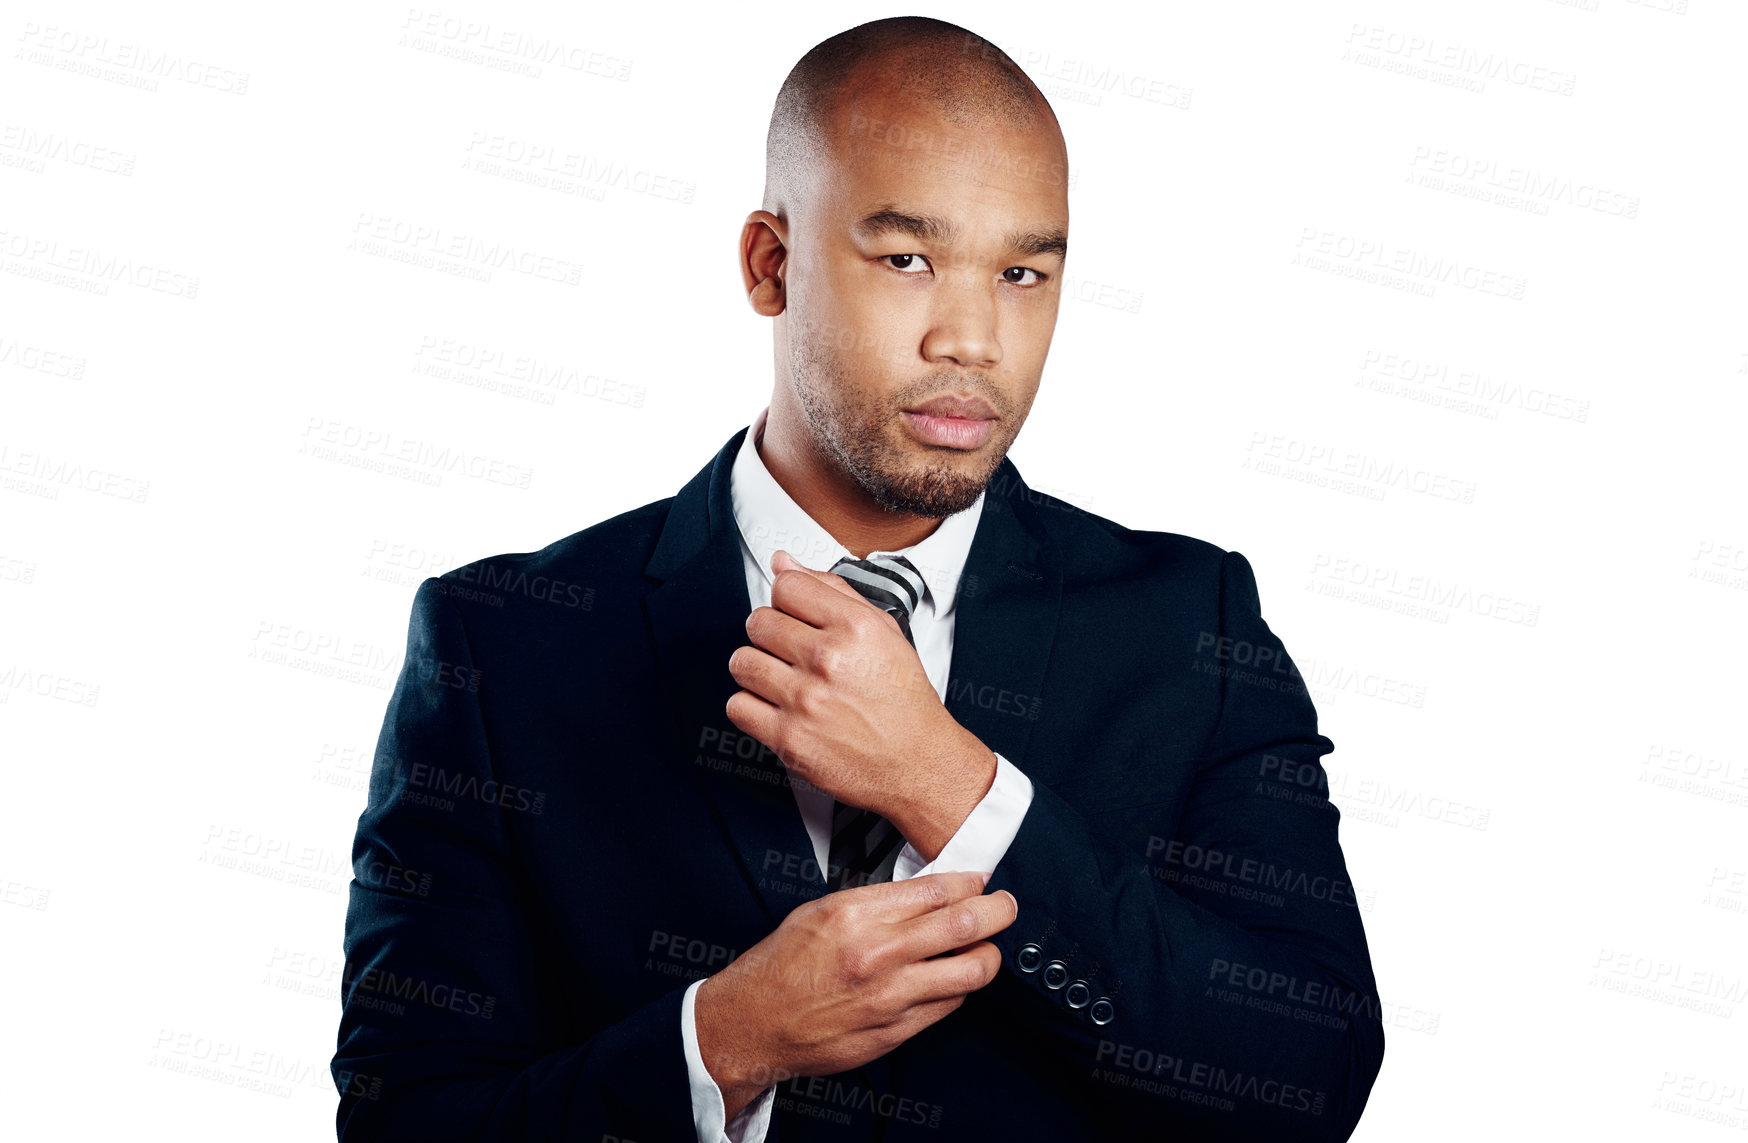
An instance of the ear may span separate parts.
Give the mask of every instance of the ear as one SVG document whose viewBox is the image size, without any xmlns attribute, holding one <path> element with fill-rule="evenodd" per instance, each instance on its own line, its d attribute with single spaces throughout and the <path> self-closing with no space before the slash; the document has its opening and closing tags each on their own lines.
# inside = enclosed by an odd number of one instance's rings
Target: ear
<svg viewBox="0 0 1748 1143">
<path fill-rule="evenodd" d="M 784 281 L 787 259 L 787 227 L 784 221 L 768 211 L 758 210 L 748 216 L 740 238 L 739 255 L 743 281 L 752 309 L 762 316 L 775 317 L 784 312 L 786 305 Z"/>
</svg>

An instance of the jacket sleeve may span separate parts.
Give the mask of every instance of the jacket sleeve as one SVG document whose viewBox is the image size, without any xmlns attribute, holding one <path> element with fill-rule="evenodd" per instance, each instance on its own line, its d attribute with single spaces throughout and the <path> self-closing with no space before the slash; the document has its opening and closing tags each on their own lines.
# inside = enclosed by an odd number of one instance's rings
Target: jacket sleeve
<svg viewBox="0 0 1748 1143">
<path fill-rule="evenodd" d="M 461 615 L 439 579 L 427 579 L 415 595 L 405 660 L 387 709 L 373 764 L 368 803 L 358 822 L 346 925 L 341 1019 L 332 1071 L 340 1096 L 336 1123 L 340 1140 L 443 1140 L 578 1139 L 693 1140 L 694 1134 L 680 1024 L 682 986 L 583 1038 L 565 1032 L 556 1018 L 566 966 L 553 963 L 536 932 L 537 903 L 531 901 L 508 838 L 507 809 L 490 795 L 497 786 L 478 701 L 484 676 L 471 657 Z"/>
<path fill-rule="evenodd" d="M 1196 1138 L 1346 1140 L 1356 1125 L 1382 1061 L 1384 1042 L 1368 948 L 1336 833 L 1338 818 L 1319 759 L 1334 745 L 1317 732 L 1315 711 L 1299 674 L 1262 618 L 1254 576 L 1244 556 L 1229 551 L 1220 565 L 1219 631 L 1198 636 L 1197 670 L 1218 674 L 1219 716 L 1185 799 L 1119 821 L 1090 821 L 1042 783 L 1010 849 L 987 887 L 1013 891 L 1019 903 L 1018 921 L 994 939 L 1004 956 L 1004 974 L 1022 983 L 1025 994 L 1014 1002 L 1092 1102 L 1136 1125 L 1196 1124 Z"/>
</svg>

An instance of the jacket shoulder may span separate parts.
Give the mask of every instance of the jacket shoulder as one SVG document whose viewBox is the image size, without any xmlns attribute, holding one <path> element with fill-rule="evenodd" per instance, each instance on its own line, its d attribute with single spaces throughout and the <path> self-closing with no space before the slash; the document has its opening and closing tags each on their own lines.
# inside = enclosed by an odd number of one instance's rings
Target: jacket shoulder
<svg viewBox="0 0 1748 1143">
<path fill-rule="evenodd" d="M 597 592 L 623 598 L 629 583 L 641 581 L 641 572 L 650 559 L 675 498 L 671 496 L 619 514 L 564 537 L 534 551 L 492 554 L 434 576 L 436 590 L 467 611 L 471 603 L 484 612 L 501 613 L 506 604 L 534 602 L 590 612 Z"/>
<path fill-rule="evenodd" d="M 1229 551 L 1205 540 L 1174 532 L 1131 528 L 1051 495 L 1026 487 L 1022 492 L 1032 520 L 1046 533 L 1069 575 L 1078 571 L 1089 574 L 1102 569 L 1104 574 L 1127 575 L 1148 572 L 1192 576 L 1217 575 Z"/>
</svg>

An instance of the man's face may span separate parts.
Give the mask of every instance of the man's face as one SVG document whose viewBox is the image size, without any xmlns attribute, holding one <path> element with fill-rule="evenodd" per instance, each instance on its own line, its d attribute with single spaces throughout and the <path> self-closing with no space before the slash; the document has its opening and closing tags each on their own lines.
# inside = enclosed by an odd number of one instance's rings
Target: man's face
<svg viewBox="0 0 1748 1143">
<path fill-rule="evenodd" d="M 821 165 L 804 204 L 790 215 L 785 311 L 778 325 L 780 364 L 786 355 L 789 383 L 817 448 L 885 509 L 928 517 L 948 516 L 974 503 L 1018 435 L 1037 391 L 1055 325 L 1068 224 L 1065 151 L 1049 115 L 1041 110 L 1033 127 L 1020 127 L 993 119 L 956 127 L 931 108 L 876 88 L 862 88 L 839 108 L 833 124 L 836 161 Z"/>
</svg>

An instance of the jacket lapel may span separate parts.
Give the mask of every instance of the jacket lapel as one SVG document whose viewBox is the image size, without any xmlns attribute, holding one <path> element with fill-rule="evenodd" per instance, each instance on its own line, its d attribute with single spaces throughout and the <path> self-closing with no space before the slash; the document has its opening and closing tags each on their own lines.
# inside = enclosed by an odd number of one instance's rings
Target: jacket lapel
<svg viewBox="0 0 1748 1143">
<path fill-rule="evenodd" d="M 988 488 L 955 606 L 953 651 L 945 706 L 954 718 L 987 746 L 1033 777 L 1034 768 L 1022 765 L 1034 723 L 1040 715 L 1044 675 L 1059 622 L 1063 574 L 1039 514 L 1046 510 L 1031 503 L 1034 496 L 1010 460 L 1004 459 Z"/>
<path fill-rule="evenodd" d="M 645 574 L 662 582 L 645 596 L 645 606 L 660 661 L 675 732 L 682 755 L 692 760 L 732 847 L 773 928 L 800 902 L 795 881 L 767 874 L 769 853 L 810 858 L 812 849 L 783 765 L 769 749 L 751 749 L 726 714 L 726 701 L 740 689 L 727 668 L 731 653 L 746 643 L 745 622 L 751 609 L 738 533 L 733 520 L 728 480 L 744 432 L 743 428 L 676 496 Z"/>
</svg>

